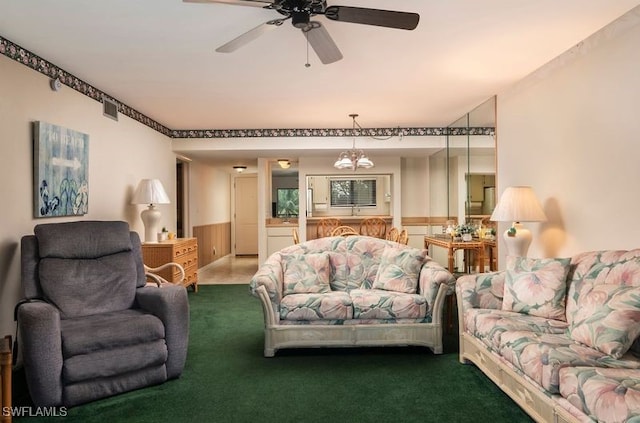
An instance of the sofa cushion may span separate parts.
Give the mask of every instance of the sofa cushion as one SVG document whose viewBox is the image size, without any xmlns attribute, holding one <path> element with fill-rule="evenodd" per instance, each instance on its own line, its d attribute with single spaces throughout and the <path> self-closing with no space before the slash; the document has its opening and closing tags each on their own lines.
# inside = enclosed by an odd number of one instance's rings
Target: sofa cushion
<svg viewBox="0 0 640 423">
<path fill-rule="evenodd" d="M 357 289 L 350 292 L 353 303 L 353 319 L 382 319 L 386 320 L 407 319 L 416 319 L 425 317 L 427 312 L 427 302 L 425 298 L 417 294 L 409 294 L 384 290 L 370 289 Z"/>
<path fill-rule="evenodd" d="M 429 251 L 412 248 L 406 248 L 400 249 L 389 246 L 384 249 L 382 254 L 376 278 L 373 284 L 373 288 L 412 294 L 416 293 L 420 271 L 428 252 Z"/>
<path fill-rule="evenodd" d="M 591 289 L 592 284 L 608 283 L 631 286 L 640 286 L 640 274 L 636 263 L 640 258 L 640 249 L 634 250 L 612 250 L 585 252 L 572 257 L 572 267 L 568 279 L 568 290 L 566 310 L 568 323 L 572 324 L 573 316 L 582 306 L 580 302 L 583 297 L 582 291 Z M 618 267 L 628 262 L 630 266 Z"/>
<path fill-rule="evenodd" d="M 524 257 L 518 257 L 508 256 L 507 261 L 507 268 L 502 309 L 542 317 L 558 320 L 566 320 L 565 313 L 566 281 L 569 268 L 570 258 L 533 259 Z"/>
<path fill-rule="evenodd" d="M 154 341 L 136 345 L 131 345 L 117 348 L 100 350 L 87 354 L 76 355 L 64 360 L 62 372 L 62 377 L 66 385 L 84 381 L 113 377 L 149 367 L 160 366 L 167 362 L 168 354 L 167 347 L 164 339 Z"/>
<path fill-rule="evenodd" d="M 576 341 L 589 346 L 619 359 L 628 349 L 640 333 L 640 287 L 610 284 L 592 284 L 589 290 L 583 289 L 580 301 L 581 307 L 574 313 L 572 323 L 569 327 L 571 338 Z"/>
<path fill-rule="evenodd" d="M 352 301 L 348 293 L 339 291 L 323 293 L 291 294 L 283 297 L 280 306 L 280 319 L 292 321 L 342 320 L 352 319 L 353 315 Z"/>
<path fill-rule="evenodd" d="M 349 291 L 353 289 L 364 288 L 366 289 L 371 288 L 376 278 L 381 256 L 385 248 L 390 242 L 376 238 L 361 236 L 350 236 L 345 239 L 346 246 L 347 264 L 349 272 L 345 285 L 345 290 Z"/>
<path fill-rule="evenodd" d="M 326 253 L 308 253 L 306 254 L 297 254 L 283 255 L 283 267 L 284 273 L 283 277 L 284 295 L 299 293 L 324 293 L 330 291 L 329 280 L 331 270 L 329 260 L 329 255 Z"/>
<path fill-rule="evenodd" d="M 561 369 L 559 373 L 560 383 L 560 393 L 571 404 L 585 414 L 599 422 L 623 422 L 636 421 L 640 415 L 640 370 L 585 367 L 566 367 Z"/>
<path fill-rule="evenodd" d="M 502 334 L 508 331 L 530 331 L 538 333 L 557 334 L 564 334 L 568 325 L 566 322 L 562 321 L 533 316 L 515 312 L 491 309 L 469 309 L 464 312 L 464 326 L 466 331 L 474 336 L 485 344 L 486 346 L 495 351 L 499 351 Z"/>
<path fill-rule="evenodd" d="M 88 354 L 96 351 L 146 343 L 165 338 L 165 329 L 161 319 L 149 313 L 134 309 L 129 309 L 122 311 L 99 314 L 78 318 L 61 320 L 60 332 L 62 340 L 62 351 L 65 358 L 77 355 Z"/>
<path fill-rule="evenodd" d="M 599 351 L 573 341 L 566 335 L 548 334 L 539 334 L 528 331 L 506 331 L 501 336 L 500 355 L 543 388 L 550 393 L 559 393 L 559 370 L 564 367 L 587 366 L 617 368 L 640 368 L 640 362 L 631 357 L 626 357 L 622 359 L 616 359 Z"/>
</svg>

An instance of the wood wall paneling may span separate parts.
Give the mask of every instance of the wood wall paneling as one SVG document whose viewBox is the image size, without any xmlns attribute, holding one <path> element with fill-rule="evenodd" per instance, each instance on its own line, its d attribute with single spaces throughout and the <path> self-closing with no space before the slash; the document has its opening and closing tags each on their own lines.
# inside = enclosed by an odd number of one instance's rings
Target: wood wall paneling
<svg viewBox="0 0 640 423">
<path fill-rule="evenodd" d="M 193 227 L 193 236 L 198 239 L 198 259 L 199 267 L 205 266 L 227 255 L 231 254 L 231 222 L 218 223 Z"/>
</svg>

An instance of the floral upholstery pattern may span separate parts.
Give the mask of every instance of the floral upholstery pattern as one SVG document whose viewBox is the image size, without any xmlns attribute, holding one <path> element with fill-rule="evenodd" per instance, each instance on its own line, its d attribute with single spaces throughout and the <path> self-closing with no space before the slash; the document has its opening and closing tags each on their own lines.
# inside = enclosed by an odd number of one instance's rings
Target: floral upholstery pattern
<svg viewBox="0 0 640 423">
<path fill-rule="evenodd" d="M 324 293 L 330 291 L 329 281 L 330 273 L 329 255 L 326 253 L 310 253 L 308 254 L 290 254 L 282 256 L 284 271 L 283 279 L 284 295 L 299 293 Z"/>
<path fill-rule="evenodd" d="M 581 306 L 573 315 L 573 323 L 570 327 L 570 332 L 572 339 L 599 350 L 616 358 L 620 358 L 630 347 L 640 332 L 640 287 L 605 284 L 590 285 L 590 290 L 583 289 L 581 296 Z"/>
<path fill-rule="evenodd" d="M 524 315 L 520 313 L 500 310 L 480 309 L 472 309 L 464 314 L 464 322 L 466 330 L 483 342 L 486 346 L 495 351 L 499 351 L 501 344 L 501 335 L 508 331 L 532 331 L 537 333 L 556 334 L 563 334 L 568 326 L 566 322 L 553 320 L 540 317 Z"/>
<path fill-rule="evenodd" d="M 353 315 L 352 299 L 347 292 L 336 292 L 322 293 L 294 294 L 286 295 L 282 300 L 280 308 L 280 319 L 285 320 L 303 321 L 308 320 L 344 320 L 351 319 Z"/>
<path fill-rule="evenodd" d="M 506 276 L 506 272 L 495 272 L 475 275 L 467 275 L 459 277 L 456 284 L 456 292 L 457 298 L 462 302 L 464 310 L 470 310 L 475 308 L 488 309 L 502 309 L 502 303 L 504 292 L 504 285 Z"/>
<path fill-rule="evenodd" d="M 432 322 L 431 314 L 440 285 L 446 285 L 450 294 L 455 288 L 455 278 L 442 266 L 427 256 L 427 251 L 385 240 L 363 236 L 326 237 L 290 246 L 270 256 L 260 267 L 250 282 L 250 290 L 254 295 L 259 286 L 265 286 L 275 314 L 282 324 L 360 324 L 402 322 L 409 323 Z M 386 289 L 373 289 L 378 276 L 388 279 L 387 283 L 382 282 Z M 329 264 L 329 274 L 328 285 L 324 281 L 325 259 Z M 400 263 L 404 270 L 394 269 L 392 265 Z M 386 268 L 380 272 L 380 265 L 384 260 Z M 411 279 L 399 282 L 394 280 Z"/>
<path fill-rule="evenodd" d="M 516 257 L 508 256 L 507 261 L 507 267 L 502 308 L 503 310 L 520 312 L 525 314 L 559 320 L 565 320 L 566 279 L 569 269 L 570 259 L 534 259 L 523 257 Z"/>
<path fill-rule="evenodd" d="M 549 393 L 559 393 L 559 371 L 562 367 L 589 366 L 616 368 L 640 368 L 640 362 L 632 359 L 626 359 L 617 360 L 608 355 L 587 346 L 576 343 L 564 334 L 543 334 L 527 331 L 509 331 L 502 334 L 500 355 L 521 370 Z"/>
<path fill-rule="evenodd" d="M 416 293 L 418 281 L 418 277 L 424 261 L 427 254 L 427 250 L 421 250 L 413 248 L 406 248 L 400 249 L 396 248 L 386 247 L 383 252 L 376 277 L 373 286 L 374 289 L 379 289 L 412 294 Z"/>
<path fill-rule="evenodd" d="M 567 317 L 570 324 L 570 334 L 573 339 L 619 359 L 631 346 L 640 333 L 640 249 L 628 251 L 605 251 L 586 254 L 579 257 L 575 274 L 581 277 L 569 291 L 567 303 Z"/>
<path fill-rule="evenodd" d="M 565 398 L 575 407 L 596 421 L 605 423 L 616 422 L 637 421 L 640 416 L 640 370 L 619 369 L 584 367 L 565 367 L 560 370 L 560 393 Z"/>
<path fill-rule="evenodd" d="M 427 312 L 427 303 L 425 298 L 420 295 L 374 289 L 358 289 L 350 292 L 353 303 L 353 317 L 357 319 L 417 319 L 424 318 Z"/>
<path fill-rule="evenodd" d="M 361 236 L 353 236 L 345 238 L 347 254 L 347 264 L 349 271 L 346 281 L 346 290 L 358 289 L 362 287 L 368 289 L 372 287 L 377 275 L 380 262 L 380 258 L 386 247 L 392 247 L 398 244 L 387 241 L 379 242 L 377 238 L 373 238 Z"/>
<path fill-rule="evenodd" d="M 623 422 L 640 421 L 640 249 L 626 251 L 597 251 L 580 254 L 571 258 L 565 280 L 566 288 L 558 286 L 549 290 L 546 297 L 551 301 L 559 300 L 562 289 L 566 291 L 564 314 L 554 313 L 537 316 L 531 313 L 532 307 L 515 307 L 509 312 L 510 295 L 522 299 L 507 271 L 460 277 L 456 284 L 458 303 L 462 313 L 460 318 L 461 336 L 482 343 L 490 357 L 497 357 L 499 372 L 503 366 L 513 370 L 519 379 L 533 384 L 528 390 L 544 392 L 552 409 L 562 409 L 577 422 Z M 526 273 L 543 265 L 543 260 L 526 259 L 509 264 L 509 269 L 521 268 Z M 549 272 L 559 279 L 567 266 L 565 261 Z M 543 304 L 542 296 L 531 295 L 529 304 Z"/>
</svg>

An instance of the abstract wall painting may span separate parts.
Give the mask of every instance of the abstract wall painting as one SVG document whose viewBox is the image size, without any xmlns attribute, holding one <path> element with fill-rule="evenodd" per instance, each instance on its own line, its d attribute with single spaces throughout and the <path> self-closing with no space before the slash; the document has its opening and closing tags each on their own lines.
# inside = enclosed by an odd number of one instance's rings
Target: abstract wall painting
<svg viewBox="0 0 640 423">
<path fill-rule="evenodd" d="M 37 121 L 33 123 L 34 169 L 34 218 L 46 217 L 77 216 L 88 213 L 89 190 L 88 181 L 89 135 L 45 122 Z"/>
</svg>

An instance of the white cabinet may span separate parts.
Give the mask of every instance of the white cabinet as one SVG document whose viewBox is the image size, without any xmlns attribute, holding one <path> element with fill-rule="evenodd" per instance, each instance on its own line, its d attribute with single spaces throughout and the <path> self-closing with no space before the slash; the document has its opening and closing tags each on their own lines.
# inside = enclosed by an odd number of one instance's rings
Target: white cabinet
<svg viewBox="0 0 640 423">
<path fill-rule="evenodd" d="M 328 204 L 330 200 L 329 197 L 329 181 L 328 177 L 324 176 L 314 176 L 309 178 L 310 183 L 309 184 L 313 191 L 313 204 Z"/>
<path fill-rule="evenodd" d="M 290 246 L 294 244 L 293 239 L 293 230 L 298 228 L 298 224 L 292 224 L 287 226 L 267 227 L 267 254 L 270 255 L 286 247 Z"/>
</svg>

